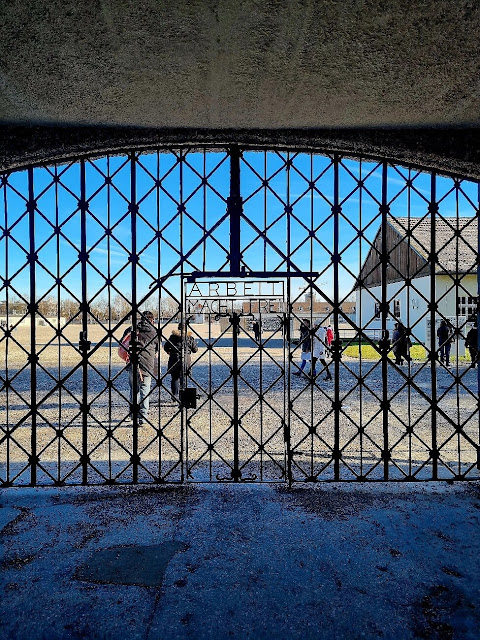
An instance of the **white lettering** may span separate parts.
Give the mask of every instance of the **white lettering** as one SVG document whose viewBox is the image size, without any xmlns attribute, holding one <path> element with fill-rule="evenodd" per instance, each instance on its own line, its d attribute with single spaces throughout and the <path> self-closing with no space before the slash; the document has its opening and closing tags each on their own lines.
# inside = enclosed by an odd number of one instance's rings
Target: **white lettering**
<svg viewBox="0 0 480 640">
<path fill-rule="evenodd" d="M 249 283 L 247 282 L 245 283 L 244 284 L 244 295 L 247 297 L 251 295 L 252 295 L 252 287 L 253 283 Z"/>
<path fill-rule="evenodd" d="M 194 283 L 190 292 L 190 293 L 187 294 L 187 298 L 192 297 L 202 297 L 202 293 L 197 284 L 198 283 Z M 195 291 L 195 296 L 194 294 Z"/>
</svg>

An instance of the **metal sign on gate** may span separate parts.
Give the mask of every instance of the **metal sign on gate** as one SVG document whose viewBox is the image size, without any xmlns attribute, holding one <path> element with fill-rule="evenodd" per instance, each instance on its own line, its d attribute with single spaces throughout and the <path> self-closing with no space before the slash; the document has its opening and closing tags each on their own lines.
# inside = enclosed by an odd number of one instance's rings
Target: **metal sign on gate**
<svg viewBox="0 0 480 640">
<path fill-rule="evenodd" d="M 264 280 L 250 281 L 220 280 L 216 281 L 212 280 L 204 281 L 200 280 L 193 282 L 185 282 L 185 309 L 187 316 L 195 314 L 224 314 L 239 311 L 245 314 L 260 313 L 264 314 L 273 313 L 281 313 L 285 311 L 285 282 L 281 280 Z"/>
</svg>

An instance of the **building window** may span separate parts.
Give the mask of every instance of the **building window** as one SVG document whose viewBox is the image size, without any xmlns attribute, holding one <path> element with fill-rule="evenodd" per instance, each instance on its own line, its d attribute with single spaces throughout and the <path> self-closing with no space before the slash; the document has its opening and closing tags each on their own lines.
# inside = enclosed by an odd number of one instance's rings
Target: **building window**
<svg viewBox="0 0 480 640">
<path fill-rule="evenodd" d="M 401 316 L 401 309 L 400 300 L 394 300 L 394 316 L 398 318 L 402 317 Z"/>
<path fill-rule="evenodd" d="M 457 296 L 457 316 L 464 316 L 468 318 L 476 317 L 477 313 L 477 297 L 463 296 Z"/>
</svg>

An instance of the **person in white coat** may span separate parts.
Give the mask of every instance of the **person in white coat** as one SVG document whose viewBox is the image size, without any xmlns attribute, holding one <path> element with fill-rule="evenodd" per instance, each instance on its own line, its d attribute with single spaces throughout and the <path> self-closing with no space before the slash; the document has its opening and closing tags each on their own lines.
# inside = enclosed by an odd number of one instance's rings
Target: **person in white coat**
<svg viewBox="0 0 480 640">
<path fill-rule="evenodd" d="M 326 372 L 325 380 L 331 380 L 332 377 L 325 359 L 327 339 L 327 332 L 325 328 L 317 324 L 315 330 L 313 337 L 312 361 L 311 370 L 313 375 L 316 375 L 316 363 L 318 359 Z"/>
</svg>

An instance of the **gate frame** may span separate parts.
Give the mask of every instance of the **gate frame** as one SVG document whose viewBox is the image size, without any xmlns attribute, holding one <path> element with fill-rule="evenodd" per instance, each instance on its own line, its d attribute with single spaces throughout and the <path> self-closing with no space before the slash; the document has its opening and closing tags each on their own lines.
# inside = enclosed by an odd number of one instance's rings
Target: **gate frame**
<svg viewBox="0 0 480 640">
<path fill-rule="evenodd" d="M 231 277 L 243 277 L 247 276 L 262 277 L 282 277 L 280 272 L 247 273 L 240 268 L 241 261 L 239 228 L 242 211 L 242 201 L 240 193 L 240 160 L 242 151 L 275 151 L 275 149 L 233 145 L 211 145 L 212 149 L 227 148 L 231 158 L 231 187 L 227 211 L 230 222 L 231 236 L 230 259 Z M 335 222 L 333 257 L 333 266 L 337 275 L 334 279 L 335 289 L 332 304 L 334 311 L 334 320 L 338 330 L 339 307 L 338 272 L 340 259 L 338 215 L 339 211 L 338 176 L 339 161 L 344 155 L 336 152 L 331 154 L 334 162 L 335 172 L 334 192 Z M 35 300 L 35 244 L 34 237 L 36 204 L 33 186 L 33 164 L 28 169 L 28 196 L 27 209 L 29 214 L 30 236 L 30 288 L 31 300 Z M 80 262 L 83 275 L 85 273 L 88 259 L 86 237 L 86 218 L 88 210 L 85 189 L 85 159 L 91 156 L 81 156 L 81 178 L 79 206 L 82 223 Z M 35 423 L 37 418 L 36 377 L 36 367 L 32 365 L 30 373 L 32 393 L 31 412 L 32 421 L 30 470 L 32 486 L 37 484 L 37 448 Z M 86 319 L 88 308 L 86 281 L 82 276 L 82 331 L 79 342 L 79 349 L 82 353 L 82 369 L 88 368 L 88 354 L 89 348 Z M 86 393 L 86 376 L 84 370 L 83 384 L 84 409 L 82 415 L 83 447 L 81 459 L 83 474 L 83 484 L 87 484 L 88 450 L 86 419 L 87 414 Z M 138 208 L 136 201 L 136 184 L 135 169 L 136 155 L 141 149 L 127 151 L 131 167 L 131 191 L 130 212 L 135 213 Z M 436 399 L 432 398 L 432 451 L 436 455 L 432 456 L 433 480 L 438 479 L 436 433 L 435 425 L 437 404 Z M 340 346 L 335 344 L 335 407 L 340 407 L 339 384 L 339 370 Z M 429 169 L 421 168 L 431 173 L 432 188 L 429 209 L 433 221 L 438 210 L 435 195 L 435 184 L 436 172 Z M 134 483 L 138 481 L 138 434 L 134 430 L 134 442 L 132 454 L 132 461 L 134 472 Z M 384 437 L 384 479 L 388 481 L 388 430 Z M 337 428 L 336 423 L 334 459 L 337 481 L 340 456 Z M 134 296 L 132 307 L 132 325 L 136 324 L 136 311 L 143 301 Z M 477 327 L 480 321 L 480 262 L 477 271 L 478 296 Z M 388 412 L 387 399 L 388 392 L 384 385 L 383 394 L 384 427 Z M 382 192 L 382 220 L 387 213 L 386 187 Z M 313 279 L 315 274 L 304 274 L 294 270 L 287 272 L 289 278 L 307 276 Z M 132 243 L 135 248 L 136 236 L 136 216 L 132 214 Z M 386 170 L 390 162 L 382 158 L 384 187 L 386 186 Z M 36 313 L 35 302 L 29 304 L 29 312 L 33 321 Z M 31 343 L 35 345 L 35 322 L 31 321 Z M 431 353 L 436 352 L 435 335 L 431 330 Z M 133 273 L 132 290 L 136 290 L 135 267 Z M 432 243 L 435 237 L 435 223 L 431 224 Z M 308 149 L 310 153 L 329 154 L 325 151 Z M 432 382 L 435 377 L 435 362 L 432 358 Z M 478 456 L 477 467 L 480 467 L 480 447 L 476 444 Z M 320 292 L 313 281 L 309 281 L 311 288 Z M 480 368 L 477 373 L 478 388 L 480 389 Z M 288 269 L 292 266 L 288 253 L 287 259 Z M 435 311 L 432 305 L 431 316 L 435 319 Z M 181 269 L 186 258 L 182 254 Z M 382 262 L 382 269 L 386 267 L 386 262 Z M 477 342 L 480 348 L 480 334 Z M 205 234 L 202 241 L 209 237 Z M 382 313 L 382 322 L 386 314 Z M 433 276 L 430 281 L 433 287 Z"/>
</svg>

